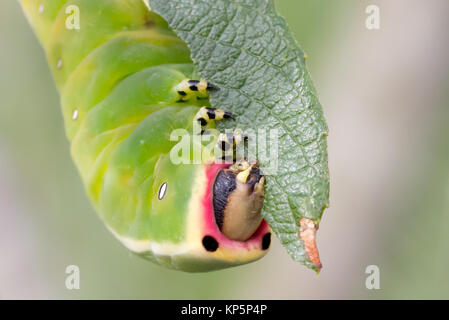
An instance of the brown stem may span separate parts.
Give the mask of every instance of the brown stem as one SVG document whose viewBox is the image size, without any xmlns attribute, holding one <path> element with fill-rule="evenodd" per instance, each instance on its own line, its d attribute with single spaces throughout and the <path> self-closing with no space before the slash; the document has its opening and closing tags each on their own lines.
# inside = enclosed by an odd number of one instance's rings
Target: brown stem
<svg viewBox="0 0 449 320">
<path fill-rule="evenodd" d="M 305 246 L 305 250 L 308 256 L 312 263 L 316 265 L 318 269 L 321 269 L 322 267 L 316 242 L 316 234 L 317 228 L 314 222 L 310 219 L 306 218 L 302 218 L 300 221 L 300 228 L 299 237 L 303 242 Z"/>
</svg>

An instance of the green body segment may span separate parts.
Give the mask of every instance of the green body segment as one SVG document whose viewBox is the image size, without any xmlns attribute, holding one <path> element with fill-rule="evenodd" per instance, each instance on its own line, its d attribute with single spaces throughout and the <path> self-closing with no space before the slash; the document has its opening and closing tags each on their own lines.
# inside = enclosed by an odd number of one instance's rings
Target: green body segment
<svg viewBox="0 0 449 320">
<path fill-rule="evenodd" d="M 194 70 L 189 57 L 189 51 L 183 42 L 175 36 L 160 17 L 148 10 L 143 1 L 125 0 L 96 1 L 90 0 L 21 0 L 22 5 L 44 48 L 60 94 L 67 135 L 72 144 L 72 156 L 79 170 L 91 201 L 109 228 L 119 235 L 132 239 L 174 243 L 182 242 L 185 236 L 187 208 L 191 190 L 190 184 L 200 165 L 176 166 L 169 160 L 169 154 L 176 142 L 169 139 L 171 132 L 177 128 L 190 128 L 192 121 L 200 106 L 209 103 L 205 101 L 180 102 L 175 86 L 184 79 L 192 77 Z M 80 10 L 80 29 L 67 28 L 66 23 L 70 16 L 66 9 L 73 4 Z M 165 181 L 168 185 L 167 198 L 176 193 L 176 198 L 156 202 L 158 190 Z"/>
</svg>

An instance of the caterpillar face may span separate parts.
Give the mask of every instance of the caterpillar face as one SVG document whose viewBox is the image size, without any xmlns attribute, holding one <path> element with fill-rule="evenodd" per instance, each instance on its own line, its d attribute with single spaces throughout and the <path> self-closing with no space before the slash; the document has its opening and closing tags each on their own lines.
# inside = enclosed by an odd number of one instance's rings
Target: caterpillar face
<svg viewBox="0 0 449 320">
<path fill-rule="evenodd" d="M 213 196 L 213 202 L 215 218 L 217 224 L 219 228 L 225 236 L 232 240 L 245 241 L 256 231 L 262 221 L 261 210 L 262 210 L 264 195 L 264 178 L 261 174 L 257 165 L 250 165 L 246 163 L 239 163 L 232 166 L 228 169 L 221 169 L 218 174 L 214 183 Z"/>
<path fill-rule="evenodd" d="M 265 255 L 270 245 L 271 235 L 269 226 L 262 218 L 260 213 L 263 201 L 263 184 L 264 180 L 255 164 L 245 169 L 240 168 L 236 165 L 232 166 L 220 164 L 204 165 L 198 172 L 196 190 L 191 201 L 198 201 L 197 205 L 192 202 L 188 226 L 189 234 L 188 240 L 194 256 L 201 260 L 203 265 L 214 270 L 216 266 L 232 266 L 256 260 Z"/>
</svg>

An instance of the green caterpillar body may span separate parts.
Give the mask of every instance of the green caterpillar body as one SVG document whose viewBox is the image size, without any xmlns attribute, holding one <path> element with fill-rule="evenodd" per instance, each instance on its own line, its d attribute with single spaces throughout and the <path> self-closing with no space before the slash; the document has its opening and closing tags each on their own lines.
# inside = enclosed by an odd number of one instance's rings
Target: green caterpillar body
<svg viewBox="0 0 449 320">
<path fill-rule="evenodd" d="M 21 0 L 22 7 L 45 50 L 60 96 L 67 137 L 71 143 L 71 154 L 81 176 L 91 202 L 110 231 L 130 250 L 164 266 L 191 272 L 213 270 L 254 261 L 265 254 L 269 245 L 269 227 L 264 220 L 253 235 L 245 241 L 230 240 L 221 233 L 214 218 L 212 203 L 213 182 L 223 165 L 204 161 L 198 164 L 174 164 L 170 159 L 170 152 L 177 142 L 169 140 L 171 132 L 176 129 L 191 129 L 195 116 L 203 105 L 208 105 L 208 99 L 192 99 L 180 101 L 176 85 L 196 75 L 188 48 L 168 27 L 165 21 L 153 12 L 140 0 Z M 68 28 L 67 23 L 74 11 L 79 14 L 79 28 Z"/>
</svg>

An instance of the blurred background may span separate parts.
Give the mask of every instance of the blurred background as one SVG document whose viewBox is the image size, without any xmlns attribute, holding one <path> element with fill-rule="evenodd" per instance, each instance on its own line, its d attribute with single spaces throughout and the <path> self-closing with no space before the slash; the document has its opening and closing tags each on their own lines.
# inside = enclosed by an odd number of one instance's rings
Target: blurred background
<svg viewBox="0 0 449 320">
<path fill-rule="evenodd" d="M 266 257 L 255 263 L 232 269 L 202 274 L 189 274 L 165 269 L 131 254 L 108 232 L 91 207 L 69 153 L 69 144 L 65 137 L 58 96 L 42 50 L 16 1 L 8 0 L 0 3 L 0 299 L 24 298 L 89 299 L 312 299 L 449 298 L 449 36 L 449 2 L 445 0 L 370 0 L 276 0 L 278 10 L 285 17 L 298 41 L 309 56 L 308 65 L 321 99 L 329 127 L 329 162 L 331 177 L 331 206 L 324 214 L 318 234 L 318 243 L 324 268 L 319 275 L 292 261 L 277 239 Z M 72 263 L 80 267 L 81 290 L 67 290 L 65 268 Z M 380 30 L 368 30 L 365 25 L 367 6 L 372 4 L 380 7 Z M 380 271 L 380 290 L 367 290 L 365 268 L 376 264 Z"/>
</svg>

